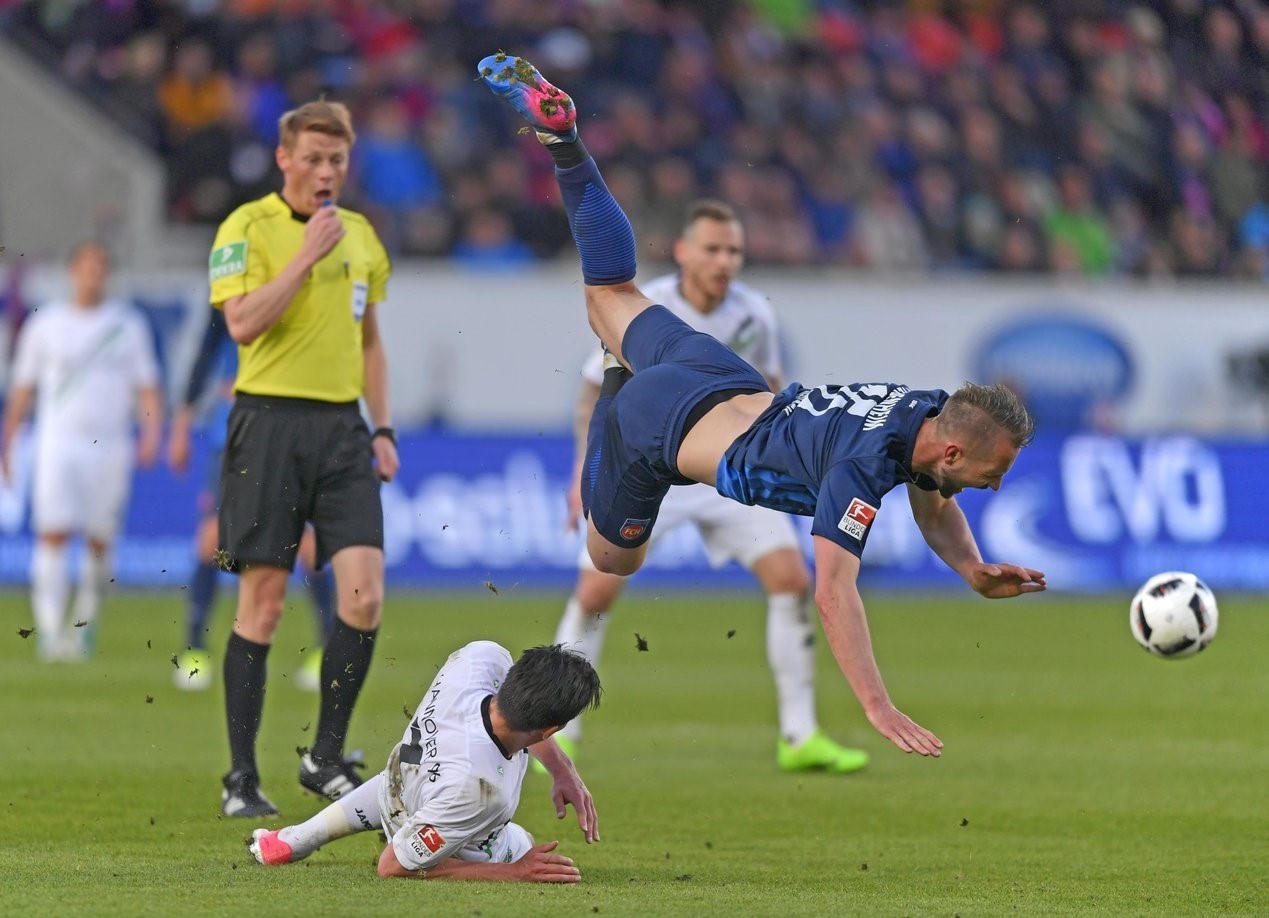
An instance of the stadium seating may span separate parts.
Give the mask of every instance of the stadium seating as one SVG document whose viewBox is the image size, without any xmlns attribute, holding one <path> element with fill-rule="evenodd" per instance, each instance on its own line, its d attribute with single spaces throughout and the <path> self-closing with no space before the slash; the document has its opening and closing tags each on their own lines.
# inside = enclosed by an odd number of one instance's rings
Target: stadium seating
<svg viewBox="0 0 1269 918">
<path fill-rule="evenodd" d="M 217 223 L 232 207 L 276 185 L 271 153 L 277 116 L 289 106 L 324 92 L 353 106 L 361 138 L 346 202 L 368 212 L 396 253 L 456 256 L 483 267 L 555 256 L 568 241 L 544 154 L 526 140 L 526 155 L 507 155 L 505 113 L 470 83 L 472 63 L 499 46 L 524 53 L 582 101 L 582 132 L 653 255 L 669 250 L 683 201 L 697 194 L 720 195 L 736 206 L 748 225 L 751 262 L 778 265 L 847 265 L 886 271 L 984 270 L 1130 276 L 1267 276 L 1269 261 L 1263 215 L 1269 203 L 1269 7 L 1245 4 L 1014 3 L 958 5 L 954 15 L 933 4 L 744 2 L 555 4 L 437 0 L 389 4 L 310 4 L 284 0 L 231 0 L 193 4 L 146 2 L 44 4 L 18 1 L 0 5 L 0 28 L 168 158 L 172 220 Z"/>
</svg>

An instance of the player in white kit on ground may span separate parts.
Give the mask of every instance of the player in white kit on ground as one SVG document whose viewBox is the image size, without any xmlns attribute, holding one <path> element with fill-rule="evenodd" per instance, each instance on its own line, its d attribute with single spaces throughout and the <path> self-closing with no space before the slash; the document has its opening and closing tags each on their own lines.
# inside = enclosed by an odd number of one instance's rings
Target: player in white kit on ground
<svg viewBox="0 0 1269 918">
<path fill-rule="evenodd" d="M 579 655 L 555 645 L 528 649 L 513 666 L 510 653 L 496 643 L 478 640 L 453 653 L 435 677 L 383 771 L 303 823 L 275 831 L 256 829 L 249 848 L 261 864 L 279 865 L 301 860 L 334 838 L 381 828 L 389 840 L 377 863 L 379 877 L 570 883 L 581 878 L 571 859 L 555 852 L 556 841 L 536 845 L 527 831 L 511 821 L 517 808 L 530 750 L 555 778 L 551 794 L 558 818 L 564 818 L 566 804 L 573 804 L 586 843 L 600 840 L 594 802 L 572 764 L 551 737 L 567 722 L 599 702 L 601 686 L 593 667 Z"/>
<path fill-rule="evenodd" d="M 162 424 L 162 398 L 151 334 L 141 315 L 125 302 L 105 297 L 111 264 L 106 250 L 95 242 L 78 245 L 69 259 L 71 299 L 42 305 L 24 325 L 18 338 L 4 421 L 2 454 L 6 479 L 12 479 L 15 437 L 34 399 L 37 403 L 33 468 L 33 528 L 37 537 L 31 564 L 31 594 L 40 655 L 47 660 L 80 660 L 89 654 L 99 608 L 112 571 L 111 552 L 126 510 L 134 462 L 149 467 L 157 456 Z M 69 540 L 79 534 L 86 540 L 76 595 L 69 622 L 66 617 L 70 588 L 68 569 Z M 133 440 L 134 417 L 141 427 L 139 439 Z"/>
<path fill-rule="evenodd" d="M 811 580 L 795 529 L 786 514 L 729 500 L 706 484 L 672 488 L 662 504 L 651 544 L 683 523 L 696 526 L 712 564 L 719 567 L 734 559 L 753 575 L 767 595 L 766 647 L 777 690 L 779 729 L 776 764 L 785 771 L 825 770 L 841 774 L 864 768 L 870 760 L 864 751 L 841 746 L 821 731 L 817 723 L 814 692 L 815 628 L 809 604 Z M 721 201 L 701 200 L 691 205 L 673 252 L 679 271 L 644 284 L 645 294 L 696 329 L 722 341 L 763 375 L 775 392 L 786 384 L 777 321 L 763 294 L 735 279 L 744 262 L 744 232 L 735 210 Z M 611 609 L 627 579 L 597 571 L 584 546 L 580 554 L 578 578 L 554 639 L 584 655 L 594 666 L 598 663 Z M 583 369 L 583 385 L 575 421 L 577 452 L 569 495 L 570 525 L 581 521 L 581 481 L 588 426 L 604 380 L 604 356 L 598 348 Z M 571 755 L 581 736 L 580 719 L 573 720 L 557 739 Z"/>
</svg>

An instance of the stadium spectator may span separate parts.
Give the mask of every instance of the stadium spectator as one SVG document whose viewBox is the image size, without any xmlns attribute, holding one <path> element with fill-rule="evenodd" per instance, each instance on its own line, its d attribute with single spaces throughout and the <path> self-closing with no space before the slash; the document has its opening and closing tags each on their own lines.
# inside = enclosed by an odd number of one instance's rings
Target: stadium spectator
<svg viewBox="0 0 1269 918">
<path fill-rule="evenodd" d="M 1246 275 L 1253 278 L 1259 278 L 1269 281 L 1269 205 L 1262 199 L 1251 208 L 1241 222 L 1238 230 L 1244 256 L 1243 270 Z"/>
<path fill-rule="evenodd" d="M 167 122 L 169 143 L 178 150 L 197 133 L 224 124 L 230 115 L 234 103 L 233 86 L 228 74 L 216 68 L 212 50 L 204 41 L 193 38 L 180 43 L 173 56 L 172 70 L 161 82 L 158 92 L 159 100 Z"/>
<path fill-rule="evenodd" d="M 1083 273 L 1098 275 L 1107 273 L 1113 262 L 1113 243 L 1108 222 L 1098 210 L 1093 199 L 1088 174 L 1078 165 L 1069 165 L 1059 170 L 1058 183 L 1060 204 L 1047 215 L 1046 226 L 1054 253 L 1058 263 L 1053 267 L 1077 266 Z"/>
<path fill-rule="evenodd" d="M 235 112 L 254 137 L 267 142 L 274 141 L 278 121 L 290 106 L 284 83 L 279 79 L 276 41 L 266 32 L 259 32 L 249 37 L 238 50 L 236 71 L 233 80 Z"/>
<path fill-rule="evenodd" d="M 797 535 L 788 517 L 775 511 L 736 504 L 702 484 L 673 490 L 662 505 L 654 541 L 681 525 L 693 525 L 704 542 L 712 565 L 720 566 L 734 560 L 750 571 L 767 596 L 766 653 L 776 684 L 778 717 L 777 764 L 785 771 L 825 770 L 842 774 L 863 768 L 869 760 L 865 752 L 840 746 L 818 728 L 814 697 L 815 631 L 808 609 L 811 582 Z M 707 200 L 691 204 L 672 251 L 680 271 L 654 279 L 644 286 L 646 292 L 689 324 L 728 344 L 767 379 L 773 391 L 780 391 L 785 381 L 778 326 L 764 295 L 736 280 L 744 261 L 745 233 L 732 208 L 720 202 Z M 597 666 L 613 605 L 626 585 L 623 578 L 597 571 L 583 548 L 576 583 L 554 638 Z M 569 495 L 570 525 L 575 528 L 581 520 L 581 488 L 588 426 L 605 379 L 602 355 L 597 349 L 582 371 L 582 388 L 575 416 L 576 454 Z M 558 739 L 570 755 L 581 736 L 580 718 L 570 722 Z"/>
<path fill-rule="evenodd" d="M 135 117 L 130 122 L 143 140 L 155 149 L 165 149 L 167 133 L 165 115 L 158 89 L 167 65 L 167 51 L 164 37 L 156 31 L 145 31 L 132 36 L 121 48 L 119 75 L 109 81 L 109 91 L 115 110 L 132 112 Z"/>
<path fill-rule="evenodd" d="M 523 266 L 535 260 L 532 250 L 523 242 L 514 236 L 511 220 L 504 214 L 491 208 L 474 211 L 467 219 L 451 252 L 451 260 L 462 267 L 482 272 L 498 272 Z"/>
<path fill-rule="evenodd" d="M 1210 215 L 1191 212 L 1184 209 L 1177 209 L 1173 216 L 1173 270 L 1178 277 L 1218 277 L 1225 272 L 1223 241 L 1220 228 Z"/>
<path fill-rule="evenodd" d="M 919 223 L 895 183 L 884 176 L 878 176 L 856 218 L 856 256 L 858 263 L 878 270 L 895 272 L 917 270 L 927 262 L 926 242 Z"/>
<path fill-rule="evenodd" d="M 32 526 L 37 536 L 31 563 L 31 594 L 40 656 L 46 660 L 83 660 L 91 651 L 101 602 L 112 574 L 112 550 L 125 516 L 134 462 L 148 468 L 156 457 L 162 423 L 162 396 L 151 334 L 146 322 L 129 304 L 108 297 L 110 261 L 104 246 L 85 242 L 74 249 L 69 259 L 70 299 L 44 305 L 23 325 L 18 339 L 6 405 L 0 454 L 6 479 L 12 480 L 17 432 L 34 399 L 37 403 L 33 473 Z M 79 581 L 69 621 L 66 617 L 70 587 L 68 569 L 69 542 L 74 535 L 84 537 Z M 140 425 L 140 439 L 133 440 L 134 414 Z"/>
<path fill-rule="evenodd" d="M 213 52 L 207 42 L 190 37 L 180 43 L 173 54 L 171 70 L 159 86 L 158 98 L 165 117 L 167 146 L 170 168 L 169 180 L 173 214 L 184 218 L 206 220 L 210 215 L 225 212 L 232 203 L 229 172 L 232 149 L 232 124 L 235 111 L 233 85 L 228 74 L 216 67 Z"/>
<path fill-rule="evenodd" d="M 255 829 L 249 848 L 259 863 L 274 866 L 300 861 L 334 839 L 381 828 L 387 842 L 377 862 L 378 877 L 572 883 L 581 878 L 571 858 L 555 853 L 558 841 L 535 844 L 532 835 L 511 820 L 518 806 L 529 753 L 554 777 L 551 796 L 560 820 L 571 803 L 587 844 L 600 840 L 594 801 L 571 762 L 551 738 L 566 723 L 600 702 L 601 686 L 594 669 L 583 658 L 556 645 L 526 650 L 515 664 L 507 651 L 495 643 L 479 640 L 452 653 L 428 689 L 382 772 L 303 823 L 275 830 Z"/>
<path fill-rule="evenodd" d="M 347 108 L 319 100 L 287 113 L 281 121 L 276 159 L 283 176 L 282 190 L 238 208 L 219 228 L 209 260 L 212 305 L 223 310 L 230 333 L 240 349 L 221 480 L 220 551 L 224 566 L 240 574 L 238 612 L 224 660 L 225 697 L 232 770 L 223 779 L 222 809 L 225 815 L 259 817 L 278 812 L 261 791 L 254 750 L 263 706 L 267 654 L 284 606 L 287 584 L 306 522 L 315 526 L 318 566 L 334 565 L 338 613 L 322 658 L 320 713 L 314 746 L 301 757 L 300 782 L 309 790 L 335 800 L 362 783 L 343 754 L 349 720 L 369 670 L 381 612 L 384 585 L 383 522 L 378 482 L 391 480 L 398 468 L 394 429 L 390 428 L 386 359 L 376 316 L 391 272 L 386 252 L 363 215 L 337 207 L 355 137 Z M 357 404 L 363 395 L 375 432 L 368 431 Z"/>
<path fill-rule="evenodd" d="M 407 109 L 399 99 L 389 98 L 378 102 L 371 108 L 367 126 L 360 136 L 358 174 L 361 198 L 368 216 L 372 217 L 379 228 L 389 249 L 396 252 L 409 234 L 409 227 L 440 201 L 442 191 L 439 179 L 423 148 L 414 139 Z"/>
</svg>

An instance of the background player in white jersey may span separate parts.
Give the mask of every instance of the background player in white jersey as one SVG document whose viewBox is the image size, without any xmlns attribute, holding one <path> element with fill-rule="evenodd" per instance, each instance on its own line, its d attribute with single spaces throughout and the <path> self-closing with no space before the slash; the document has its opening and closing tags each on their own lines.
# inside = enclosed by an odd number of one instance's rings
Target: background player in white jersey
<svg viewBox="0 0 1269 918">
<path fill-rule="evenodd" d="M 149 328 L 134 308 L 106 296 L 110 265 L 108 253 L 99 244 L 87 243 L 75 248 L 69 260 L 71 300 L 46 304 L 27 321 L 18 338 L 3 427 L 3 460 L 6 479 L 13 467 L 14 438 L 33 401 L 37 400 L 33 484 L 33 527 L 37 537 L 31 564 L 32 601 L 40 653 L 46 659 L 82 659 L 90 648 L 93 628 L 112 567 L 111 548 L 120 528 L 129 495 L 134 460 L 149 467 L 157 456 L 162 420 L 162 402 L 157 365 Z M 83 535 L 87 542 L 70 622 L 65 619 L 69 597 L 68 546 L 71 535 Z M 140 423 L 140 441 L 133 441 L 134 413 Z"/>
<path fill-rule="evenodd" d="M 785 513 L 728 500 L 706 485 L 673 488 L 662 504 L 652 543 L 682 523 L 696 526 L 713 565 L 720 566 L 733 559 L 750 571 L 768 596 L 767 655 L 777 688 L 780 735 L 777 744 L 777 764 L 787 771 L 823 769 L 844 774 L 867 766 L 867 753 L 839 745 L 818 729 L 814 699 L 815 631 L 809 610 L 810 578 L 794 528 Z M 680 271 L 653 280 L 642 287 L 649 298 L 665 306 L 690 325 L 726 343 L 764 376 L 775 392 L 785 385 L 778 326 L 764 295 L 735 279 L 744 262 L 744 231 L 734 209 L 721 201 L 701 200 L 690 206 L 673 254 Z M 554 639 L 576 650 L 597 666 L 612 607 L 626 580 L 597 570 L 583 547 L 577 580 Z M 577 449 L 569 500 L 570 526 L 581 520 L 581 479 L 589 423 L 604 378 L 603 355 L 598 349 L 585 366 L 575 425 Z M 573 720 L 557 738 L 570 754 L 581 735 L 580 719 Z"/>
<path fill-rule="evenodd" d="M 511 820 L 517 809 L 529 751 L 543 763 L 554 778 L 551 796 L 559 819 L 564 817 L 566 804 L 573 804 L 586 843 L 600 840 L 594 802 L 572 764 L 551 737 L 567 722 L 599 702 L 602 687 L 593 668 L 582 656 L 556 645 L 527 649 L 513 666 L 509 652 L 494 642 L 477 641 L 454 652 L 433 680 L 382 773 L 341 797 L 306 822 L 275 831 L 256 829 L 249 848 L 261 864 L 278 865 L 301 860 L 332 839 L 381 827 L 389 840 L 378 861 L 379 877 L 576 883 L 581 875 L 569 857 L 555 853 L 558 841 L 535 845 L 530 834 Z"/>
</svg>

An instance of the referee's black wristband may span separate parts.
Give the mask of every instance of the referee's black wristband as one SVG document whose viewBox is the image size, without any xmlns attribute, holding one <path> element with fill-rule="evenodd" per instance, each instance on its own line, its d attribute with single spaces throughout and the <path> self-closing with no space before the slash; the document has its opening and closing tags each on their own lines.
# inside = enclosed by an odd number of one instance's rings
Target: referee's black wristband
<svg viewBox="0 0 1269 918">
<path fill-rule="evenodd" d="M 395 447 L 397 444 L 396 428 L 385 426 L 376 428 L 372 434 L 372 439 L 380 437 L 386 437 Z"/>
</svg>

